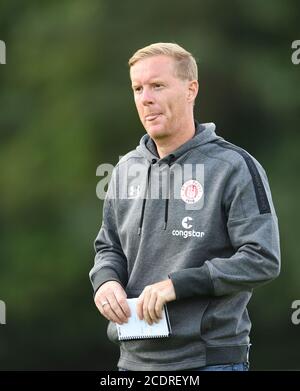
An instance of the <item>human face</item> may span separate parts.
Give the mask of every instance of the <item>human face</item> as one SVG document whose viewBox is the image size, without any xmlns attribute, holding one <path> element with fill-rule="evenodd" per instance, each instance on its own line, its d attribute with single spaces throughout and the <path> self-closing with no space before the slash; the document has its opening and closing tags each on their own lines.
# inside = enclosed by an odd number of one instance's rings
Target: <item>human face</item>
<svg viewBox="0 0 300 391">
<path fill-rule="evenodd" d="M 140 60 L 131 67 L 130 73 L 135 102 L 140 119 L 148 134 L 155 140 L 157 140 L 176 135 L 185 126 L 186 120 L 190 116 L 193 109 L 193 102 L 195 97 L 191 88 L 191 81 L 179 79 L 176 75 L 175 70 L 175 62 L 173 58 L 163 55 L 149 57 Z"/>
</svg>

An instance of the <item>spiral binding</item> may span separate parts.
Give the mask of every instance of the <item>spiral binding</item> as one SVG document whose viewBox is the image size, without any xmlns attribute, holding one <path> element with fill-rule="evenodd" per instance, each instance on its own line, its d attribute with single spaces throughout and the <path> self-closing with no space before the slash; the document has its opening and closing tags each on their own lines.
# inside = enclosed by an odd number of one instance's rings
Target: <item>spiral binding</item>
<svg viewBox="0 0 300 391">
<path fill-rule="evenodd" d="M 168 334 L 162 334 L 160 335 L 147 335 L 130 337 L 128 336 L 119 337 L 119 340 L 128 340 L 143 339 L 147 339 L 162 338 L 167 337 L 170 335 Z"/>
</svg>

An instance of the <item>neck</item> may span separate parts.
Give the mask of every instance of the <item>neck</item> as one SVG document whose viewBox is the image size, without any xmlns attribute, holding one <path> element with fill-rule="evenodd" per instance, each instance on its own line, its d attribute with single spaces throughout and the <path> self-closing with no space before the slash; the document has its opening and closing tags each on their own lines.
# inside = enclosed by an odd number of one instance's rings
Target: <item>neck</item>
<svg viewBox="0 0 300 391">
<path fill-rule="evenodd" d="M 177 149 L 182 145 L 191 139 L 192 139 L 195 133 L 195 127 L 194 118 L 190 118 L 192 119 L 187 123 L 185 125 L 182 131 L 175 133 L 165 138 L 161 139 L 153 139 L 156 145 L 158 154 L 160 158 L 163 158 L 171 153 Z"/>
</svg>

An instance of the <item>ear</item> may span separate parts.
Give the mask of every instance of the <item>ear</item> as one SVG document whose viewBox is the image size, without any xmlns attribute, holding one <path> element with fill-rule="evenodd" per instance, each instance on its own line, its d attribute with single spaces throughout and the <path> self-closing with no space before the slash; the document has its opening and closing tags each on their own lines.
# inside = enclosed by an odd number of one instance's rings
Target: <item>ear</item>
<svg viewBox="0 0 300 391">
<path fill-rule="evenodd" d="M 199 88 L 199 84 L 197 80 L 191 80 L 193 81 L 189 81 L 188 90 L 188 102 L 193 102 L 195 100 L 198 93 Z"/>
</svg>

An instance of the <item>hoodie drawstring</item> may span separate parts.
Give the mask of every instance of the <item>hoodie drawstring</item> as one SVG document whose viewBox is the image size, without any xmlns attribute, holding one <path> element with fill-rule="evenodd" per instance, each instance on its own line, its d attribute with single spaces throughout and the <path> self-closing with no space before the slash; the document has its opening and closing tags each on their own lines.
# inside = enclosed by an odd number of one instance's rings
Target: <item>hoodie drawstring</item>
<svg viewBox="0 0 300 391">
<path fill-rule="evenodd" d="M 152 159 L 151 163 L 148 168 L 147 177 L 146 187 L 143 201 L 141 214 L 139 227 L 138 231 L 138 235 L 142 234 L 141 233 L 144 217 L 144 213 L 146 202 L 147 197 L 148 193 L 149 183 L 151 172 L 152 164 L 155 164 L 157 160 L 158 159 Z"/>
<path fill-rule="evenodd" d="M 168 210 L 169 206 L 170 190 L 170 183 L 171 177 L 172 176 L 168 175 L 168 192 L 165 205 L 165 211 L 164 226 L 164 230 L 166 230 L 168 221 Z M 171 154 L 167 162 L 169 168 L 172 161 L 175 157 L 175 155 Z"/>
<path fill-rule="evenodd" d="M 143 224 L 146 201 L 148 193 L 150 177 L 151 173 L 152 164 L 155 164 L 157 161 L 157 159 L 152 159 L 151 163 L 149 166 L 147 176 L 146 188 L 142 206 L 142 208 L 138 232 L 139 237 L 141 234 Z M 165 203 L 164 229 L 162 229 L 166 230 L 168 221 L 169 198 L 170 196 L 170 175 L 168 175 L 168 192 Z M 172 161 L 175 157 L 175 155 L 171 154 L 167 162 L 167 163 L 169 167 Z"/>
<path fill-rule="evenodd" d="M 168 217 L 168 212 L 169 200 L 167 197 L 165 205 L 165 216 L 164 225 L 164 229 L 165 231 L 167 227 Z"/>
</svg>

